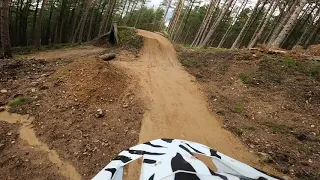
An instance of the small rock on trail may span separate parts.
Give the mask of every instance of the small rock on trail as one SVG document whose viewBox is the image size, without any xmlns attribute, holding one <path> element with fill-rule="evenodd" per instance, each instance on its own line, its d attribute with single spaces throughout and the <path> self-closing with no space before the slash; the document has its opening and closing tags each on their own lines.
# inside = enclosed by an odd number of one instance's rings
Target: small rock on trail
<svg viewBox="0 0 320 180">
<path fill-rule="evenodd" d="M 95 115 L 96 118 L 100 118 L 105 116 L 105 114 L 102 109 L 98 109 Z"/>
<path fill-rule="evenodd" d="M 113 59 L 116 58 L 116 54 L 114 53 L 106 53 L 108 54 L 104 54 L 98 57 L 105 61 L 108 61 Z"/>
</svg>

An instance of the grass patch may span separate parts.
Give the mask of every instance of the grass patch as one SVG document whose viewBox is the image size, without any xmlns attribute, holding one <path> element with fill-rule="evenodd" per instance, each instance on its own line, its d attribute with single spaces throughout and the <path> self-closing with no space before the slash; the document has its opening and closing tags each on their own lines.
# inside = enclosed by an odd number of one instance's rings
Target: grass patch
<svg viewBox="0 0 320 180">
<path fill-rule="evenodd" d="M 118 27 L 118 34 L 120 42 L 120 46 L 125 49 L 132 51 L 138 51 L 142 48 L 143 44 L 143 40 L 142 36 L 138 35 L 135 28 L 125 27 Z"/>
<path fill-rule="evenodd" d="M 279 133 L 283 134 L 288 132 L 288 128 L 284 125 L 275 123 L 273 122 L 268 121 L 263 123 L 263 124 L 269 128 L 274 133 Z"/>
<path fill-rule="evenodd" d="M 320 80 L 320 61 L 311 61 L 309 64 L 308 68 L 306 69 L 304 73 L 308 76 L 309 76 L 316 79 Z"/>
<path fill-rule="evenodd" d="M 183 59 L 181 62 L 183 66 L 190 67 L 199 67 L 199 65 L 200 65 L 198 61 L 191 59 Z"/>
<path fill-rule="evenodd" d="M 279 76 L 275 75 L 271 75 L 270 78 L 270 80 L 276 83 L 281 84 L 282 80 L 283 79 Z"/>
<path fill-rule="evenodd" d="M 243 128 L 249 131 L 256 131 L 257 130 L 256 127 L 251 126 L 247 126 Z"/>
<path fill-rule="evenodd" d="M 228 129 L 232 131 L 230 132 L 233 132 L 236 136 L 241 137 L 243 135 L 243 131 L 240 129 L 236 127 L 231 127 Z"/>
<path fill-rule="evenodd" d="M 234 109 L 236 111 L 234 112 L 241 113 L 244 111 L 244 106 L 241 104 L 237 104 Z"/>
<path fill-rule="evenodd" d="M 242 59 L 247 61 L 250 60 L 250 56 L 248 55 L 244 55 L 242 58 Z"/>
<path fill-rule="evenodd" d="M 244 84 L 248 84 L 252 83 L 252 79 L 249 75 L 245 73 L 241 73 L 240 75 L 239 73 L 239 77 Z"/>
<path fill-rule="evenodd" d="M 18 97 L 13 99 L 8 103 L 8 107 L 9 105 L 10 107 L 18 105 L 24 102 L 26 99 L 22 97 Z"/>
<path fill-rule="evenodd" d="M 292 67 L 296 66 L 296 61 L 293 59 L 289 57 L 287 57 L 286 59 L 285 57 L 284 64 L 288 67 Z"/>
</svg>

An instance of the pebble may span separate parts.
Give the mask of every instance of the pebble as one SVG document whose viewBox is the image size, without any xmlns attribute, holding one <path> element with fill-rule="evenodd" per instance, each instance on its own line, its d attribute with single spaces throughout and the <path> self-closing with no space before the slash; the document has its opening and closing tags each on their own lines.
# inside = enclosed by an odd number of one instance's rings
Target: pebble
<svg viewBox="0 0 320 180">
<path fill-rule="evenodd" d="M 39 82 L 38 82 L 34 81 L 36 82 L 31 82 L 30 85 L 31 87 L 35 87 L 39 85 Z"/>
<path fill-rule="evenodd" d="M 127 108 L 128 106 L 128 104 L 126 103 L 125 104 L 124 103 L 122 107 L 124 108 Z"/>
<path fill-rule="evenodd" d="M 0 92 L 2 93 L 6 93 L 9 92 L 5 89 L 1 89 Z"/>
<path fill-rule="evenodd" d="M 95 115 L 96 119 L 97 118 L 105 117 L 103 116 L 105 115 L 102 109 L 98 109 L 96 114 Z"/>
<path fill-rule="evenodd" d="M 8 132 L 7 135 L 10 136 L 12 135 L 12 132 Z"/>
<path fill-rule="evenodd" d="M 33 88 L 32 87 L 31 92 L 36 92 L 36 90 L 37 89 Z"/>
<path fill-rule="evenodd" d="M 309 126 L 312 128 L 313 128 L 316 126 L 314 125 Z"/>
<path fill-rule="evenodd" d="M 300 164 L 304 166 L 310 166 L 309 162 L 307 161 L 300 161 Z"/>
<path fill-rule="evenodd" d="M 0 106 L 0 112 L 5 111 L 7 109 L 3 106 Z"/>
</svg>

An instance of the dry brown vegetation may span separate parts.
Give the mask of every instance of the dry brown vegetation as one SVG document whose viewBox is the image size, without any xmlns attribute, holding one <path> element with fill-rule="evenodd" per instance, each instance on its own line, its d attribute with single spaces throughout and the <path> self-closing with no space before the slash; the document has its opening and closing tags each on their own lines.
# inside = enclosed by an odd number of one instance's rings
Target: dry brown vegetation
<svg viewBox="0 0 320 180">
<path fill-rule="evenodd" d="M 273 55 L 264 54 L 259 52 L 243 50 L 235 51 L 220 49 L 203 50 L 201 49 L 189 49 L 180 47 L 178 53 L 181 62 L 192 75 L 194 75 L 203 87 L 207 96 L 208 102 L 212 111 L 220 116 L 225 128 L 230 130 L 237 136 L 254 152 L 261 156 L 264 161 L 272 165 L 282 172 L 298 179 L 318 179 L 320 166 L 319 162 L 320 158 L 320 154 L 318 150 L 320 147 L 320 126 L 319 122 L 320 116 L 320 61 L 305 59 L 297 59 L 293 56 Z"/>
</svg>

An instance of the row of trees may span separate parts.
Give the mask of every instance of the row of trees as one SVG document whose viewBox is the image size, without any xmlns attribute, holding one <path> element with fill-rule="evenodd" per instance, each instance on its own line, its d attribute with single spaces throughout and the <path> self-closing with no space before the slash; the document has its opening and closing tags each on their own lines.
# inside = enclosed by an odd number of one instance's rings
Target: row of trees
<svg viewBox="0 0 320 180">
<path fill-rule="evenodd" d="M 231 48 L 254 47 L 259 44 L 264 44 L 275 49 L 280 47 L 289 49 L 296 45 L 307 47 L 312 44 L 320 43 L 320 1 L 316 0 L 212 0 L 207 4 L 193 0 L 186 1 L 182 0 L 178 0 L 174 3 L 176 7 L 167 30 L 173 40 L 179 43 L 184 43 L 193 46 L 207 47 L 208 46 Z"/>
<path fill-rule="evenodd" d="M 88 41 L 97 36 L 106 33 L 110 29 L 112 22 L 116 21 L 121 25 L 126 25 L 149 30 L 158 30 L 163 23 L 163 16 L 165 8 L 164 4 L 157 9 L 146 7 L 146 0 L 0 0 L 0 12 L 1 16 L 0 20 L 1 24 L 0 29 L 1 35 L 0 42 L 0 57 L 12 57 L 11 46 L 33 46 L 38 47 L 42 45 L 47 45 L 57 43 L 78 43 L 84 41 Z"/>
<path fill-rule="evenodd" d="M 209 46 L 231 48 L 254 47 L 259 44 L 265 44 L 270 47 L 292 48 L 296 44 L 306 47 L 312 44 L 319 43 L 320 39 L 320 1 L 316 0 L 209 0 L 167 0 L 163 0 L 158 9 L 146 7 L 147 0 L 0 0 L 0 42 L 0 56 L 12 57 L 10 46 L 38 46 L 56 43 L 78 43 L 84 41 L 88 41 L 97 36 L 106 33 L 110 29 L 112 22 L 116 22 L 120 25 L 125 25 L 152 31 L 161 31 L 166 28 L 171 38 L 175 42 L 204 47 Z M 165 28 L 165 20 L 173 9 L 169 24 Z"/>
</svg>

